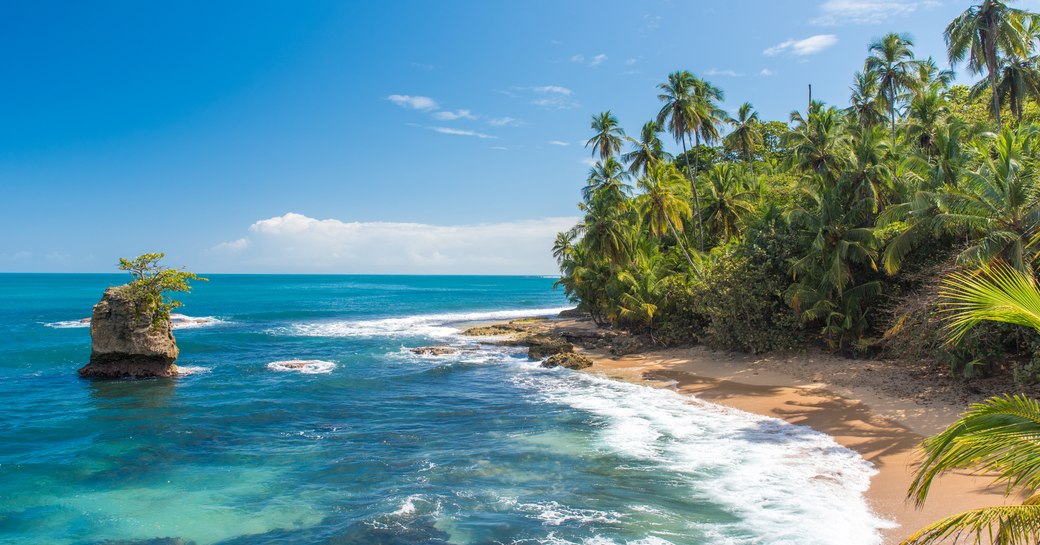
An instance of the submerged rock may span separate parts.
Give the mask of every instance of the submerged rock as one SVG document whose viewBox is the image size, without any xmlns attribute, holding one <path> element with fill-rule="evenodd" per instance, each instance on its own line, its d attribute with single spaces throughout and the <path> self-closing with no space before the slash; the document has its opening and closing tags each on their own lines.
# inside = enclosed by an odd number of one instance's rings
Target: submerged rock
<svg viewBox="0 0 1040 545">
<path fill-rule="evenodd" d="M 573 352 L 574 346 L 561 337 L 552 335 L 533 335 L 523 340 L 529 346 L 528 357 L 532 359 L 540 359 L 557 354 L 567 352 Z"/>
<path fill-rule="evenodd" d="M 583 355 L 571 352 L 566 352 L 553 355 L 542 362 L 541 366 L 546 368 L 563 367 L 578 370 L 587 368 L 593 365 L 592 361 Z"/>
<path fill-rule="evenodd" d="M 423 347 L 410 348 L 410 352 L 420 355 L 436 356 L 457 354 L 462 351 L 460 348 L 447 346 L 423 346 Z"/>
<path fill-rule="evenodd" d="M 525 332 L 526 328 L 519 324 L 493 324 L 493 325 L 470 327 L 461 333 L 466 336 L 502 336 Z"/>
<path fill-rule="evenodd" d="M 78 370 L 80 376 L 95 378 L 154 377 L 170 377 L 178 374 L 174 363 L 179 353 L 169 320 L 153 325 L 153 313 L 143 311 L 135 317 L 132 303 L 122 286 L 107 288 L 100 302 L 94 306 L 90 323 L 92 350 L 89 364 Z"/>
</svg>

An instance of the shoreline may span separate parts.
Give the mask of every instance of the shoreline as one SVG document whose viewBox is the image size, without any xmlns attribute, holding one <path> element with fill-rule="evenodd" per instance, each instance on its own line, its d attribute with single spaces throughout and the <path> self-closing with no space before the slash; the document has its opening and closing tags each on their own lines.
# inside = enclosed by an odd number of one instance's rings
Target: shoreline
<svg viewBox="0 0 1040 545">
<path fill-rule="evenodd" d="M 859 453 L 877 469 L 865 496 L 872 510 L 878 517 L 895 523 L 894 527 L 880 530 L 885 545 L 897 544 L 920 528 L 946 516 L 977 507 L 1003 505 L 1016 499 L 1003 497 L 1004 487 L 992 484 L 991 479 L 960 472 L 948 474 L 937 480 L 925 504 L 918 508 L 906 500 L 919 444 L 923 439 L 944 429 L 971 403 L 989 397 L 984 391 L 970 391 L 952 381 L 935 380 L 911 366 L 879 360 L 850 360 L 823 353 L 746 355 L 712 351 L 706 347 L 670 348 L 651 347 L 625 355 L 615 355 L 605 346 L 583 348 L 577 345 L 573 349 L 593 362 L 584 372 L 659 388 L 666 388 L 713 403 L 806 426 L 832 437 L 836 442 Z M 599 329 L 587 319 L 558 318 L 538 322 L 493 324 L 517 329 L 512 342 L 530 334 L 587 336 Z"/>
</svg>

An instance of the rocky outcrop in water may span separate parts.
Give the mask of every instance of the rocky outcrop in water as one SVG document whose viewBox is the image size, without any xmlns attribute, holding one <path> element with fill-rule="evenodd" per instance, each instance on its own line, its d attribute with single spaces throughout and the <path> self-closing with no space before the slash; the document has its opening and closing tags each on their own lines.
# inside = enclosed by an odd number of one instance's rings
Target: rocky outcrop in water
<svg viewBox="0 0 1040 545">
<path fill-rule="evenodd" d="M 122 286 L 107 288 L 100 302 L 94 306 L 90 323 L 92 350 L 89 364 L 78 370 L 80 376 L 95 378 L 117 378 L 170 377 L 178 373 L 174 363 L 179 353 L 172 331 L 172 325 L 169 320 L 154 326 L 152 312 L 140 312 L 136 317 L 132 303 Z"/>
<path fill-rule="evenodd" d="M 528 353 L 529 358 L 537 360 L 560 353 L 569 352 L 573 352 L 574 346 L 561 337 L 547 334 L 537 334 L 526 338 L 522 341 L 529 346 Z"/>
<path fill-rule="evenodd" d="M 592 360 L 580 354 L 569 352 L 563 352 L 551 356 L 542 362 L 541 366 L 546 368 L 563 367 L 578 370 L 587 368 L 593 365 Z"/>
</svg>

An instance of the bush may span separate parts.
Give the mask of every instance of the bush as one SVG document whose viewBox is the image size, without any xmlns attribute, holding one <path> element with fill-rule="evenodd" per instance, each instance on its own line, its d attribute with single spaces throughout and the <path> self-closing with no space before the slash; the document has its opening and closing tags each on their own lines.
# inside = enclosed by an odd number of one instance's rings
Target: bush
<svg viewBox="0 0 1040 545">
<path fill-rule="evenodd" d="M 151 313 L 153 326 L 158 326 L 170 320 L 170 311 L 181 306 L 181 302 L 173 299 L 165 294 L 169 292 L 190 292 L 189 280 L 208 281 L 192 273 L 180 270 L 164 268 L 158 262 L 166 255 L 162 253 L 151 253 L 139 256 L 131 261 L 120 257 L 119 269 L 130 273 L 133 278 L 124 289 L 133 306 L 135 316 L 139 316 L 143 313 Z"/>
</svg>

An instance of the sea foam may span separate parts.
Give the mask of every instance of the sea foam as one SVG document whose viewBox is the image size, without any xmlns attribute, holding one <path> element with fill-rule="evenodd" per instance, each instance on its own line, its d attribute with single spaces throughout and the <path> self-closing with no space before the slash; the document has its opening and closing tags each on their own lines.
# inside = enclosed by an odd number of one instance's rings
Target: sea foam
<svg viewBox="0 0 1040 545">
<path fill-rule="evenodd" d="M 458 329 L 455 325 L 471 322 L 514 319 L 532 317 L 553 316 L 572 307 L 529 309 L 482 312 L 432 314 L 371 320 L 314 322 L 293 324 L 268 330 L 268 334 L 290 336 L 319 337 L 427 337 L 433 339 L 445 339 L 457 336 Z"/>
<path fill-rule="evenodd" d="M 196 317 L 179 314 L 171 314 L 172 329 L 191 329 L 209 327 L 230 323 L 229 322 L 212 316 Z M 56 329 L 90 328 L 90 319 L 86 318 L 81 320 L 72 320 L 43 323 L 44 326 Z"/>
<path fill-rule="evenodd" d="M 305 374 L 322 374 L 329 373 L 336 367 L 336 363 L 320 360 L 284 360 L 268 363 L 266 367 L 270 370 L 284 372 L 295 372 Z"/>
<path fill-rule="evenodd" d="M 823 545 L 876 545 L 881 543 L 880 529 L 894 526 L 871 512 L 863 496 L 877 470 L 857 453 L 837 444 L 831 437 L 802 426 L 713 404 L 664 390 L 564 370 L 549 372 L 533 371 L 514 376 L 516 385 L 534 392 L 542 401 L 567 406 L 588 413 L 598 420 L 598 447 L 620 456 L 656 466 L 683 476 L 692 496 L 718 505 L 738 517 L 741 522 L 698 529 L 704 534 L 716 536 L 715 543 L 733 543 Z"/>
</svg>

